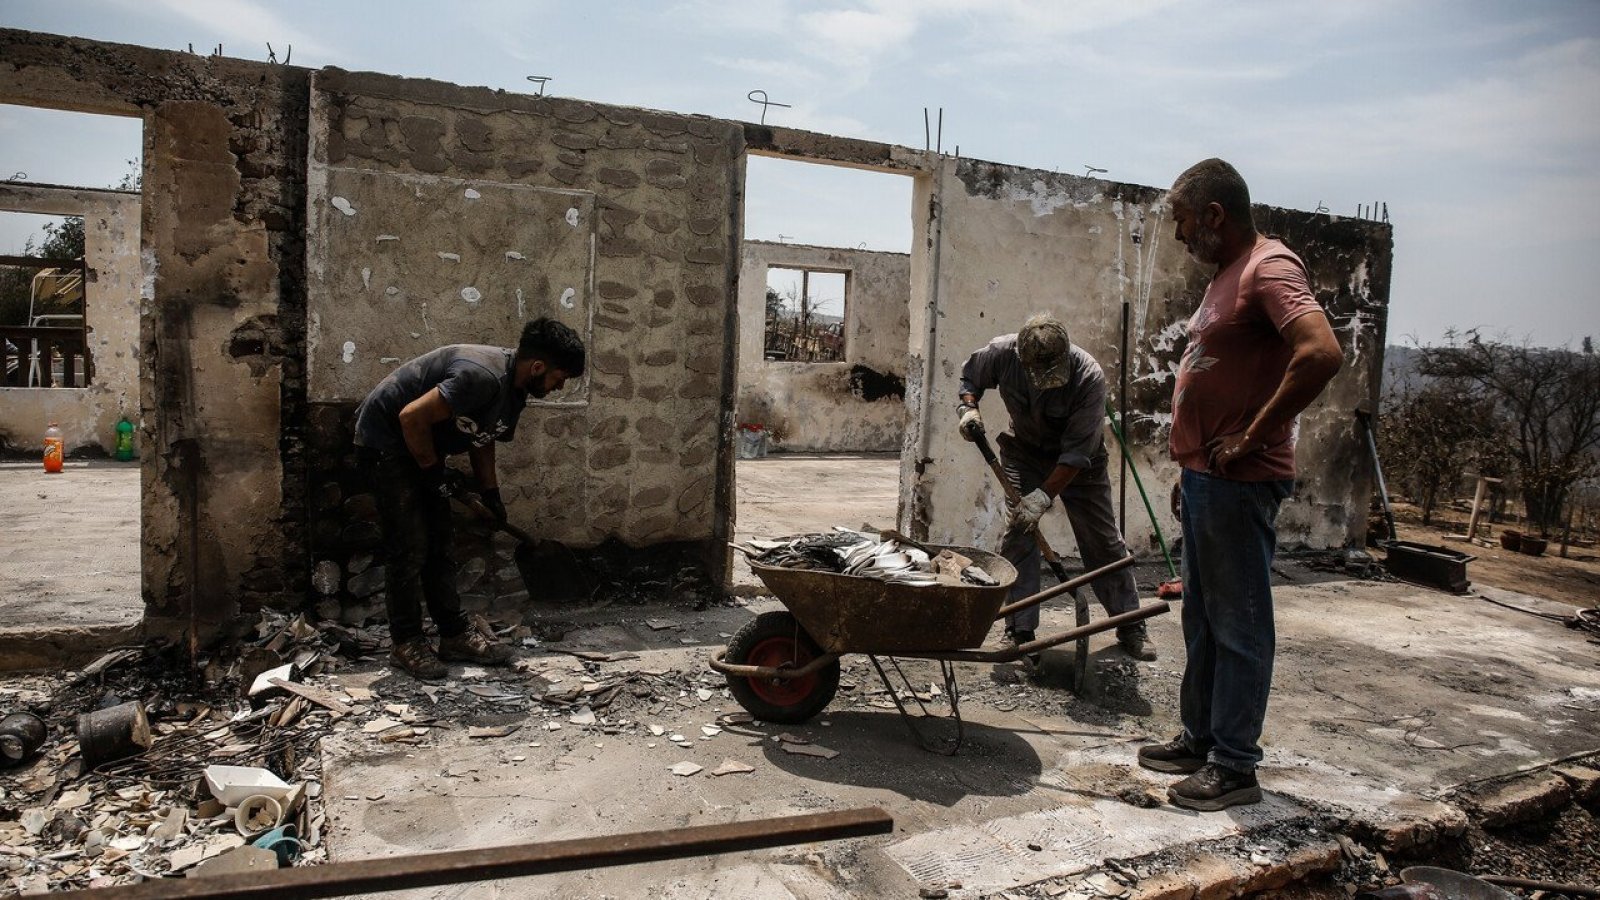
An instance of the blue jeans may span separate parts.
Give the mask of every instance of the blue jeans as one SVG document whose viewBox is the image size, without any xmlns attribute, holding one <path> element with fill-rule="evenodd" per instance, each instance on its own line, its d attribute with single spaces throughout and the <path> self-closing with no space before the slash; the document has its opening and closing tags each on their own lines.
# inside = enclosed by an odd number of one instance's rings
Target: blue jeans
<svg viewBox="0 0 1600 900">
<path fill-rule="evenodd" d="M 1182 620 L 1187 656 L 1180 697 L 1184 737 L 1193 748 L 1207 751 L 1208 761 L 1246 774 L 1263 759 L 1259 742 L 1268 701 L 1275 648 L 1275 636 L 1270 578 L 1276 543 L 1275 520 L 1282 501 L 1292 494 L 1293 481 L 1242 482 L 1185 469 L 1181 477 L 1181 520 L 1184 545 L 1182 568 L 1184 591 Z"/>
</svg>

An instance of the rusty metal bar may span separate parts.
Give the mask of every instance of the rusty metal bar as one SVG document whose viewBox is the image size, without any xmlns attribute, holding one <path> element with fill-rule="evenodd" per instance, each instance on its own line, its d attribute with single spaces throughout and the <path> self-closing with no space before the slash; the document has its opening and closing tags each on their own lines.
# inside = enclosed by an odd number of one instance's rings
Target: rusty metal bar
<svg viewBox="0 0 1600 900">
<path fill-rule="evenodd" d="M 1097 579 L 1133 565 L 1136 559 L 1130 555 L 1119 560 L 1056 585 L 1003 607 L 996 614 L 997 620 L 1072 591 Z"/>
<path fill-rule="evenodd" d="M 891 833 L 894 819 L 881 809 L 869 807 L 826 813 L 491 848 L 455 851 L 200 878 L 160 880 L 131 885 L 74 892 L 70 895 L 91 900 L 302 900 L 483 881 L 707 855 Z"/>
<path fill-rule="evenodd" d="M 1110 617 L 1093 623 L 1037 639 L 1010 649 L 992 652 L 979 650 L 951 651 L 927 654 L 921 658 L 954 661 L 992 663 L 1011 662 L 1030 654 L 1038 653 L 1062 644 L 1170 612 L 1170 605 L 1165 601 L 1159 601 L 1151 605 Z"/>
<path fill-rule="evenodd" d="M 727 648 L 722 648 L 714 653 L 709 663 L 710 667 L 721 674 L 750 678 L 775 679 L 799 679 L 815 673 L 841 658 L 841 654 L 833 653 L 822 654 L 804 665 L 797 667 L 772 667 L 730 663 L 726 661 Z"/>
</svg>

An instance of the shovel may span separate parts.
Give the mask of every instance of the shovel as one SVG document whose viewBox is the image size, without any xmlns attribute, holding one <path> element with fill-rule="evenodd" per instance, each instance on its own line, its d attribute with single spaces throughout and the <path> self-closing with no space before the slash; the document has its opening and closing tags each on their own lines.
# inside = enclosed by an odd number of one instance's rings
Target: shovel
<svg viewBox="0 0 1600 900">
<path fill-rule="evenodd" d="M 1006 475 L 1001 464 L 989 443 L 985 433 L 978 431 L 973 442 L 1000 483 L 1009 504 L 1014 508 L 1020 501 L 1019 492 Z M 1074 687 L 1081 692 L 1087 687 L 1089 644 L 1086 636 L 1076 642 L 1074 656 Z M 1069 577 L 1059 557 L 1050 546 L 1041 530 L 1035 525 L 1034 536 L 1041 554 L 1058 581 L 1064 583 Z M 1090 619 L 1086 596 L 1074 591 L 1073 595 L 1076 625 L 1080 627 L 1089 624 Z"/>
<path fill-rule="evenodd" d="M 453 495 L 482 520 L 517 540 L 513 558 L 529 596 L 548 601 L 569 601 L 588 598 L 595 591 L 583 563 L 572 550 L 562 543 L 551 539 L 537 539 L 517 526 L 496 517 L 476 494 L 460 491 Z"/>
</svg>

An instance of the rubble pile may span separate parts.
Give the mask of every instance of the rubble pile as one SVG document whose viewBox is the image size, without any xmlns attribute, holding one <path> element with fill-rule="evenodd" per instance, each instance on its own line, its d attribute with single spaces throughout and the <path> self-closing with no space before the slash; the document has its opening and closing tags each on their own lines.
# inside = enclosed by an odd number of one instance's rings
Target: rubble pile
<svg viewBox="0 0 1600 900">
<path fill-rule="evenodd" d="M 947 549 L 934 552 L 894 532 L 859 531 L 836 525 L 832 533 L 817 533 L 776 540 L 753 539 L 734 546 L 755 561 L 767 566 L 828 572 L 876 578 L 893 583 L 923 586 L 939 584 L 993 586 L 999 583 L 970 559 Z"/>
<path fill-rule="evenodd" d="M 322 633 L 302 619 L 267 613 L 251 642 L 194 664 L 158 647 L 120 649 L 107 654 L 69 678 L 23 677 L 0 686 L 0 708 L 12 720 L 35 718 L 43 740 L 0 770 L 0 883 L 21 893 L 102 887 L 177 875 L 208 874 L 323 861 L 319 739 L 341 715 L 339 700 L 300 682 L 343 664 L 335 652 L 340 646 L 367 646 L 350 634 Z"/>
</svg>

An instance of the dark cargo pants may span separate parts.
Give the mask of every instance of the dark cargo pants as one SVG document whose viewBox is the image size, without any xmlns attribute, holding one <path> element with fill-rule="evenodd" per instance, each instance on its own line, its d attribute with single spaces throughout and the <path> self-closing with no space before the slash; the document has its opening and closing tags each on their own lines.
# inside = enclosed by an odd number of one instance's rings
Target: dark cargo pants
<svg viewBox="0 0 1600 900">
<path fill-rule="evenodd" d="M 1087 571 L 1112 563 L 1127 555 L 1127 548 L 1115 521 L 1110 484 L 1104 458 L 1080 472 L 1059 495 Z M 1039 487 L 1056 467 L 1056 456 L 1044 456 L 1017 441 L 1010 433 L 1003 433 L 997 437 L 1002 464 L 1008 478 L 1023 497 Z M 1016 534 L 1008 532 L 1002 546 L 1002 555 L 1018 569 L 1018 577 L 1009 594 L 1012 602 L 1040 591 L 1041 555 L 1034 533 Z M 1091 588 L 1109 616 L 1134 610 L 1139 604 L 1134 576 L 1128 568 L 1094 581 Z M 1038 605 L 1007 617 L 1007 628 L 1023 631 L 1036 631 L 1041 616 Z"/>
<path fill-rule="evenodd" d="M 455 583 L 455 566 L 450 554 L 453 531 L 449 500 L 424 490 L 420 469 L 410 457 L 365 450 L 361 452 L 361 462 L 372 478 L 386 557 L 387 608 L 392 640 L 396 645 L 423 635 L 422 610 L 424 603 L 441 636 L 450 638 L 468 629 Z"/>
</svg>

